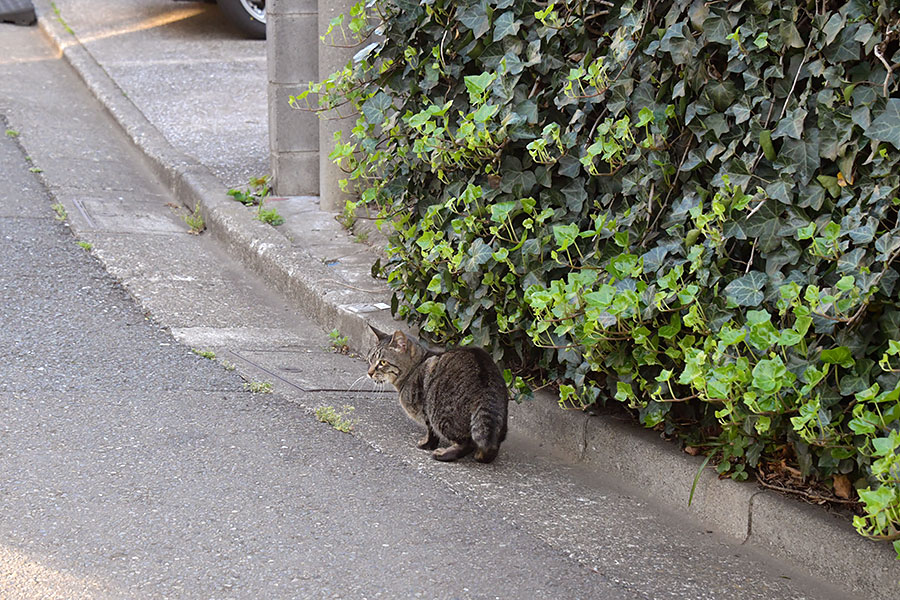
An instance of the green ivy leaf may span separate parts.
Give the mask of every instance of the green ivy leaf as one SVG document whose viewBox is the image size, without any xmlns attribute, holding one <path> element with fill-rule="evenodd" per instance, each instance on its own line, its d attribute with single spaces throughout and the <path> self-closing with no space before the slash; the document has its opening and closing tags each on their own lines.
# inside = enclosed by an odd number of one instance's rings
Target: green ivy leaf
<svg viewBox="0 0 900 600">
<path fill-rule="evenodd" d="M 757 307 L 761 303 L 764 297 L 763 289 L 768 281 L 768 276 L 764 273 L 757 271 L 751 271 L 745 275 L 730 282 L 725 288 L 725 293 L 729 301 L 739 306 Z"/>
<path fill-rule="evenodd" d="M 859 498 L 866 504 L 866 508 L 868 512 L 876 513 L 882 511 L 894 502 L 897 496 L 898 490 L 890 486 L 884 485 L 874 490 L 868 489 L 858 490 Z"/>
<path fill-rule="evenodd" d="M 490 246 L 484 242 L 481 238 L 476 238 L 470 247 L 467 253 L 467 259 L 462 263 L 463 269 L 467 272 L 475 272 L 479 271 L 481 266 L 491 259 L 493 252 Z"/>
<path fill-rule="evenodd" d="M 798 345 L 805 337 L 801 334 L 791 329 L 788 329 L 781 332 L 778 344 L 782 346 L 790 347 Z"/>
<path fill-rule="evenodd" d="M 836 348 L 823 350 L 821 354 L 821 360 L 827 364 L 835 364 L 847 368 L 851 367 L 855 362 L 848 347 L 844 346 L 840 346 Z"/>
<path fill-rule="evenodd" d="M 560 251 L 564 251 L 575 242 L 579 233 L 579 229 L 577 224 L 571 224 L 567 225 L 554 225 L 552 229 L 557 246 Z"/>
<path fill-rule="evenodd" d="M 511 193 L 516 197 L 529 196 L 537 182 L 535 174 L 529 170 L 525 171 L 508 171 L 502 176 L 500 189 L 505 193 Z"/>
<path fill-rule="evenodd" d="M 506 202 L 502 202 L 491 205 L 490 209 L 491 213 L 491 221 L 498 223 L 503 223 L 515 209 L 517 205 L 516 201 L 508 201 Z"/>
<path fill-rule="evenodd" d="M 490 27 L 488 15 L 488 8 L 486 0 L 479 0 L 460 9 L 457 14 L 457 19 L 464 25 L 472 31 L 475 39 L 479 39 L 487 32 Z"/>
<path fill-rule="evenodd" d="M 369 123 L 377 125 L 381 125 L 386 119 L 386 111 L 391 108 L 392 104 L 391 98 L 381 90 L 372 97 L 367 100 L 363 105 L 361 110 L 364 116 Z"/>
<path fill-rule="evenodd" d="M 875 433 L 876 429 L 873 423 L 862 417 L 854 417 L 848 424 L 849 428 L 857 435 L 866 435 Z M 872 419 L 876 418 L 874 414 L 870 412 L 867 414 L 870 415 Z"/>
<path fill-rule="evenodd" d="M 778 355 L 773 358 L 759 361 L 752 371 L 753 381 L 753 386 L 767 394 L 774 394 L 781 390 L 783 386 L 792 384 L 794 378 L 793 374 L 788 371 L 782 360 Z"/>
<path fill-rule="evenodd" d="M 785 137 L 798 140 L 802 137 L 804 121 L 808 113 L 804 108 L 797 108 L 788 112 L 786 116 L 780 120 L 772 134 L 772 139 L 777 139 Z"/>
<path fill-rule="evenodd" d="M 631 384 L 622 382 L 617 382 L 617 390 L 615 394 L 616 400 L 623 402 L 627 402 L 633 398 L 634 396 L 633 390 Z"/>
<path fill-rule="evenodd" d="M 499 105 L 485 104 L 479 107 L 473 114 L 472 118 L 477 123 L 484 123 L 496 114 L 499 109 Z"/>
<path fill-rule="evenodd" d="M 658 333 L 661 338 L 666 339 L 672 339 L 682 330 L 682 321 L 679 315 L 675 312 L 670 318 L 669 324 L 659 328 Z"/>
<path fill-rule="evenodd" d="M 900 149 L 900 99 L 896 98 L 892 98 L 887 101 L 884 109 L 878 112 L 865 132 L 867 136 L 877 141 L 887 142 L 892 144 L 896 149 Z"/>
<path fill-rule="evenodd" d="M 488 88 L 492 85 L 496 78 L 496 74 L 485 72 L 478 75 L 470 75 L 464 77 L 464 82 L 472 102 L 475 103 L 475 99 L 483 97 Z"/>
<path fill-rule="evenodd" d="M 647 107 L 643 107 L 638 114 L 638 119 L 636 123 L 635 122 L 635 127 L 643 127 L 649 123 L 653 122 L 654 118 L 653 111 Z"/>
<path fill-rule="evenodd" d="M 493 33 L 493 38 L 495 42 L 500 40 L 510 35 L 516 35 L 521 27 L 521 22 L 516 19 L 514 13 L 511 11 L 506 11 L 497 17 L 494 24 Z"/>
</svg>

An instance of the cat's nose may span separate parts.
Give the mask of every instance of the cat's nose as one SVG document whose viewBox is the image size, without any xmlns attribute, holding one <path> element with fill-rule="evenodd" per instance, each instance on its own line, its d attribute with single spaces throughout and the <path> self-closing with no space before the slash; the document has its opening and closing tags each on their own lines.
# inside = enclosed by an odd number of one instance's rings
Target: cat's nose
<svg viewBox="0 0 900 600">
<path fill-rule="evenodd" d="M 373 376 L 375 372 L 375 368 L 374 367 L 370 367 L 367 372 L 368 377 L 373 378 Z"/>
</svg>

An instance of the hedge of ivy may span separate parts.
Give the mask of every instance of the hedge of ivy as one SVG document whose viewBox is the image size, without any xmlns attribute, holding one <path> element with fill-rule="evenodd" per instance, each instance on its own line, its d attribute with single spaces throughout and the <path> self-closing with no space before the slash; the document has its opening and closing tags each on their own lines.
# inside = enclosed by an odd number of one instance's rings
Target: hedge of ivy
<svg viewBox="0 0 900 600">
<path fill-rule="evenodd" d="M 333 158 L 343 162 L 364 203 L 378 208 L 391 238 L 390 264 L 380 265 L 395 290 L 394 308 L 438 340 L 487 346 L 519 376 L 510 379 L 523 392 L 534 374 L 559 385 L 561 403 L 583 407 L 612 397 L 634 409 L 644 425 L 662 429 L 717 457 L 720 472 L 740 480 L 772 463 L 790 464 L 808 479 L 828 484 L 840 476 L 854 482 L 862 509 L 854 524 L 867 537 L 897 540 L 900 529 L 900 279 L 895 263 L 900 251 L 900 63 L 900 0 L 619 0 L 543 2 L 504 0 L 370 0 L 357 6 L 348 22 L 335 21 L 333 35 L 346 27 L 362 37 L 378 26 L 346 69 L 311 87 L 325 107 L 348 103 L 360 113 L 353 135 L 338 140 Z"/>
</svg>

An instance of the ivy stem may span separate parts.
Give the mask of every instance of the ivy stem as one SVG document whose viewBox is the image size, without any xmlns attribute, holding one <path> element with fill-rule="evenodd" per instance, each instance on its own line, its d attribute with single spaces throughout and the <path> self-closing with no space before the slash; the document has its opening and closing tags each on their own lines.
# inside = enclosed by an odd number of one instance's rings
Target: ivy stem
<svg viewBox="0 0 900 600">
<path fill-rule="evenodd" d="M 900 254 L 900 247 L 890 255 L 885 263 L 884 268 L 875 278 L 870 289 L 878 285 L 878 284 L 885 274 L 890 265 Z M 859 308 L 853 316 L 848 320 L 848 327 L 853 327 L 861 317 L 868 305 L 868 298 L 866 301 L 862 302 Z M 871 293 L 868 297 L 871 298 Z"/>
<path fill-rule="evenodd" d="M 850 505 L 857 505 L 859 502 L 852 500 L 847 500 L 830 497 L 824 497 L 820 495 L 811 493 L 804 490 L 787 488 L 766 482 L 761 478 L 759 474 L 755 474 L 759 484 L 766 488 L 787 493 L 797 494 L 814 501 L 825 501 Z"/>
<path fill-rule="evenodd" d="M 640 245 L 642 248 L 646 247 L 647 238 L 654 229 L 659 219 L 663 213 L 674 190 L 674 185 L 670 186 L 666 196 L 660 206 L 656 216 L 653 221 L 648 227 L 641 241 Z M 679 165 L 676 171 L 676 175 L 685 162 L 687 155 L 692 146 L 693 138 L 689 137 Z M 678 136 L 673 144 L 685 133 L 690 133 L 689 129 L 685 128 Z"/>
<path fill-rule="evenodd" d="M 881 47 L 885 42 L 874 46 L 874 53 L 886 69 L 887 72 L 885 78 L 883 85 L 883 94 L 887 99 L 889 96 L 889 84 L 892 74 L 892 67 L 884 57 Z M 891 31 L 887 31 L 888 35 L 890 35 Z"/>
</svg>

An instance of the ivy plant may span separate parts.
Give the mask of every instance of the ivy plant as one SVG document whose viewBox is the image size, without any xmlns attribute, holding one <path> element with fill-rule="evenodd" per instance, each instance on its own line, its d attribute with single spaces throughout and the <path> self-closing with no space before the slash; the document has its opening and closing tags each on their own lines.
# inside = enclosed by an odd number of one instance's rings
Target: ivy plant
<svg viewBox="0 0 900 600">
<path fill-rule="evenodd" d="M 644 425 L 661 429 L 718 458 L 720 473 L 739 479 L 787 463 L 808 479 L 827 484 L 837 476 L 854 481 L 861 509 L 854 523 L 862 535 L 891 541 L 900 538 L 900 288 L 896 260 L 900 251 L 900 71 L 900 0 L 626 0 L 537 2 L 518 0 L 368 0 L 354 7 L 349 28 L 361 48 L 347 66 L 293 99 L 294 104 L 357 112 L 354 129 L 338 139 L 331 157 L 341 163 L 360 202 L 375 208 L 390 239 L 390 261 L 377 265 L 394 288 L 393 308 L 435 339 L 485 346 L 510 368 L 509 379 L 523 395 L 534 385 L 557 384 L 561 402 L 575 408 L 613 400 L 628 405 Z"/>
</svg>

